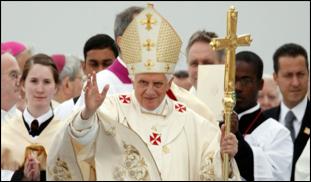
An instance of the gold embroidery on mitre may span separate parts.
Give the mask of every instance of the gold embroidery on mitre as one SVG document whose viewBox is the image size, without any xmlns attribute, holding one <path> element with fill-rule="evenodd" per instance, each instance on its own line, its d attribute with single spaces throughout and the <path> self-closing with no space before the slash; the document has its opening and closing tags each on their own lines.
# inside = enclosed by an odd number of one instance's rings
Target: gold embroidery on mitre
<svg viewBox="0 0 311 182">
<path fill-rule="evenodd" d="M 141 46 L 139 46 L 141 41 L 140 40 L 139 34 L 137 28 L 136 30 L 136 25 L 133 20 L 127 28 L 123 35 L 120 43 L 121 53 L 122 60 L 127 64 L 139 63 L 141 60 Z"/>
<path fill-rule="evenodd" d="M 152 28 L 152 25 L 157 23 L 157 20 L 152 18 L 153 15 L 150 13 L 148 13 L 144 16 L 146 16 L 146 19 L 141 20 L 141 24 L 144 25 L 146 25 L 145 29 L 146 28 L 149 32 Z"/>
<path fill-rule="evenodd" d="M 147 51 L 150 51 L 152 47 L 156 46 L 155 45 L 154 43 L 151 39 L 147 39 L 143 45 L 143 47 L 146 47 Z"/>
<path fill-rule="evenodd" d="M 131 68 L 130 68 L 132 72 L 133 74 L 135 70 L 135 69 L 134 65 L 131 65 Z"/>
<path fill-rule="evenodd" d="M 146 64 L 144 64 L 147 69 L 149 70 L 155 65 L 152 60 L 148 60 L 148 61 L 144 63 Z"/>
<path fill-rule="evenodd" d="M 180 38 L 173 28 L 168 22 L 164 21 L 163 21 L 160 27 L 159 38 L 158 37 L 157 48 L 157 52 L 156 50 L 157 55 L 157 59 L 159 62 L 163 62 L 171 64 L 173 66 L 176 64 L 179 58 L 179 55 L 182 43 Z"/>
<path fill-rule="evenodd" d="M 130 71 L 130 74 L 149 73 L 167 73 L 169 74 L 173 73 L 175 65 L 177 63 L 181 47 L 181 39 L 170 24 L 157 12 L 156 12 L 152 6 L 148 5 L 148 7 L 135 17 L 125 31 L 123 35 L 120 43 L 121 53 L 121 57 L 124 62 L 128 67 Z"/>
<path fill-rule="evenodd" d="M 166 64 L 164 69 L 165 69 L 167 73 L 170 69 L 170 65 L 168 64 Z"/>
</svg>

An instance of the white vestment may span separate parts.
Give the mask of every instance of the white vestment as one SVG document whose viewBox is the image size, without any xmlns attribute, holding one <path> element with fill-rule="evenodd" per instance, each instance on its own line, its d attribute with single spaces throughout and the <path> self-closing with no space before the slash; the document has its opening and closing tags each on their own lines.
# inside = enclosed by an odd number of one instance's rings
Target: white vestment
<svg viewBox="0 0 311 182">
<path fill-rule="evenodd" d="M 290 180 L 292 162 L 293 154 L 293 143 L 289 133 L 288 129 L 274 119 L 269 118 L 258 126 L 251 134 L 245 135 L 245 139 L 251 147 L 253 152 L 254 160 L 254 181 L 261 181 L 265 180 L 270 181 L 286 181 Z"/>
<path fill-rule="evenodd" d="M 191 94 L 189 91 L 178 86 L 173 82 L 172 82 L 171 86 L 170 90 L 171 89 L 173 93 L 176 97 L 177 101 L 185 104 L 201 116 L 208 120 L 212 122 L 213 124 L 218 125 L 218 122 L 217 122 L 214 114 L 210 108 L 202 101 L 196 96 Z"/>
<path fill-rule="evenodd" d="M 54 113 L 55 117 L 59 119 L 61 121 L 65 121 L 74 111 L 75 106 L 74 101 L 73 99 L 69 99 L 58 105 L 54 108 Z"/>
<path fill-rule="evenodd" d="M 133 91 L 133 87 L 132 83 L 129 83 L 124 81 L 115 74 L 112 70 L 106 69 L 101 71 L 96 74 L 98 88 L 100 92 L 101 92 L 105 85 L 109 85 L 109 89 L 107 93 L 107 95 L 119 94 L 126 93 L 130 93 Z M 122 60 L 118 57 L 115 61 L 119 61 L 118 67 L 122 68 L 120 70 L 120 74 L 122 74 L 127 77 L 128 77 L 128 72 L 126 72 L 125 73 L 126 67 Z M 81 95 L 74 107 L 78 108 L 84 106 L 85 100 L 84 95 L 85 97 L 85 94 L 83 90 L 81 94 Z"/>
<path fill-rule="evenodd" d="M 140 139 L 144 142 L 150 151 L 156 163 L 161 175 L 161 180 L 222 180 L 222 162 L 220 152 L 220 131 L 218 127 L 201 117 L 183 104 L 174 101 L 166 97 L 162 103 L 160 108 L 157 109 L 158 113 L 151 113 L 141 108 L 133 93 L 129 95 L 119 95 L 107 97 L 102 105 L 96 113 L 87 121 L 82 120 L 79 113 L 74 117 L 73 122 L 70 126 L 70 132 L 72 137 L 83 145 L 100 141 L 101 139 L 97 137 L 97 130 L 101 134 L 101 130 L 96 128 L 101 128 L 101 118 L 108 117 L 112 120 L 116 121 L 129 128 L 138 135 Z M 230 166 L 230 178 L 236 181 L 240 179 L 239 171 L 234 159 L 231 159 Z M 111 176 L 111 175 L 97 169 L 96 175 Z M 93 156 L 95 152 L 91 149 L 95 147 L 97 151 L 102 149 L 92 146 L 90 150 Z M 103 147 L 108 145 L 102 142 Z"/>
<path fill-rule="evenodd" d="M 49 153 L 47 165 L 48 166 L 47 175 L 47 180 L 60 181 L 92 181 L 96 180 L 101 181 L 107 181 L 115 180 L 119 181 L 130 180 L 130 181 L 137 180 L 160 180 L 160 174 L 150 152 L 143 141 L 134 132 L 123 125 L 114 121 L 109 117 L 99 112 L 96 115 L 100 121 L 98 125 L 94 125 L 87 129 L 74 132 L 74 135 L 83 136 L 91 128 L 95 127 L 98 132 L 92 132 L 91 135 L 96 134 L 96 141 L 78 141 L 73 137 L 71 135 L 70 128 L 72 123 L 66 123 L 66 127 L 59 131 L 52 145 L 54 149 Z M 72 120 L 76 117 L 80 117 L 79 113 L 74 113 L 68 120 Z"/>
<path fill-rule="evenodd" d="M 295 172 L 295 181 L 310 181 L 310 137 L 302 153 L 296 163 Z"/>
<path fill-rule="evenodd" d="M 14 173 L 14 171 L 8 170 L 1 170 L 1 181 L 11 181 L 11 179 Z"/>
<path fill-rule="evenodd" d="M 120 94 L 130 94 L 133 90 L 133 85 L 129 81 L 127 69 L 125 65 L 122 60 L 118 57 L 114 64 L 119 63 L 121 64 L 117 64 L 119 68 L 120 72 L 117 74 L 121 75 L 118 77 L 113 71 L 108 69 L 100 71 L 96 75 L 98 88 L 100 92 L 101 92 L 105 85 L 109 84 L 109 89 L 107 95 Z M 176 98 L 178 102 L 181 102 L 185 104 L 189 107 L 194 111 L 206 119 L 217 125 L 217 123 L 214 114 L 209 107 L 195 96 L 188 91 L 178 86 L 174 83 L 172 83 L 171 90 L 173 94 Z M 86 94 L 82 91 L 81 95 L 76 104 L 75 105 L 75 109 L 81 108 L 85 102 L 84 94 Z"/>
<path fill-rule="evenodd" d="M 38 144 L 43 146 L 47 152 L 47 154 L 50 149 L 51 143 L 57 132 L 62 127 L 62 123 L 57 120 L 53 118 L 47 126 L 43 130 L 38 136 L 32 137 L 29 133 L 26 127 L 22 118 L 22 113 L 20 112 L 14 117 L 13 117 L 6 122 L 1 124 L 1 152 L 6 150 L 10 152 L 10 159 L 7 160 L 17 162 L 20 166 L 23 164 L 25 157 L 25 151 L 26 147 L 32 144 Z"/>
<path fill-rule="evenodd" d="M 13 117 L 17 114 L 21 112 L 17 109 L 16 105 L 15 105 L 8 111 L 6 111 L 1 109 L 1 123 L 7 120 L 8 120 Z"/>
</svg>

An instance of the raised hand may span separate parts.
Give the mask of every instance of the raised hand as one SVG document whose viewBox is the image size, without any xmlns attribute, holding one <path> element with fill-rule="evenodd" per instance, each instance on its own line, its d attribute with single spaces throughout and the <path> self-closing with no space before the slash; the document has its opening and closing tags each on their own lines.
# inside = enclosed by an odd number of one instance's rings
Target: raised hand
<svg viewBox="0 0 311 182">
<path fill-rule="evenodd" d="M 88 75 L 87 84 L 86 83 L 85 94 L 85 108 L 82 112 L 81 115 L 82 119 L 87 119 L 93 115 L 103 102 L 105 98 L 109 88 L 109 85 L 105 85 L 102 92 L 100 93 L 99 93 L 97 84 L 96 73 L 94 72 L 90 75 Z"/>
</svg>

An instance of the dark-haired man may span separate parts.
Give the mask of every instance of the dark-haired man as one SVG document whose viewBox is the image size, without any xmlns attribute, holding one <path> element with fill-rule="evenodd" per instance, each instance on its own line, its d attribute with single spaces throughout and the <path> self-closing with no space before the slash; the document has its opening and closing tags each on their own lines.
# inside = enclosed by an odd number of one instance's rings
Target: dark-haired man
<svg viewBox="0 0 311 182">
<path fill-rule="evenodd" d="M 84 57 L 85 60 L 83 64 L 83 69 L 86 75 L 91 74 L 94 70 L 96 73 L 109 67 L 119 55 L 119 53 L 117 45 L 115 42 L 109 35 L 105 34 L 98 34 L 89 38 L 86 42 L 83 49 Z"/>
<path fill-rule="evenodd" d="M 234 132 L 239 141 L 238 152 L 235 158 L 241 172 L 241 176 L 248 180 L 253 180 L 258 181 L 265 180 L 280 181 L 284 180 L 286 181 L 290 179 L 290 174 L 292 162 L 292 148 L 293 144 L 290 136 L 290 132 L 282 125 L 275 120 L 264 116 L 257 101 L 258 92 L 262 89 L 263 85 L 262 75 L 263 69 L 263 63 L 260 57 L 254 53 L 249 51 L 238 52 L 236 56 L 236 82 L 235 86 L 236 98 L 236 105 L 234 109 L 238 116 L 238 131 Z M 253 161 L 244 160 L 246 153 L 249 156 L 253 155 Z M 252 162 L 253 162 L 253 168 L 247 167 Z M 253 179 L 251 178 L 253 173 Z"/>
<path fill-rule="evenodd" d="M 309 77 L 309 68 L 307 52 L 302 46 L 293 43 L 289 43 L 283 45 L 277 49 L 273 56 L 274 72 L 273 76 L 279 87 L 283 97 L 281 104 L 279 106 L 266 111 L 267 116 L 273 117 L 288 128 L 291 132 L 291 136 L 294 142 L 293 163 L 291 176 L 291 180 L 294 180 L 295 165 L 305 146 L 310 136 L 310 101 L 307 96 Z"/>
</svg>

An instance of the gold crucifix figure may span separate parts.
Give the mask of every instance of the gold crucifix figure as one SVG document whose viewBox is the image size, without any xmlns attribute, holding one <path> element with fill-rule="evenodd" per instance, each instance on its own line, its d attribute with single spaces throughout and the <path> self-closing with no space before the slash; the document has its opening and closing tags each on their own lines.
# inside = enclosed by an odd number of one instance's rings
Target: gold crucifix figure
<svg viewBox="0 0 311 182">
<path fill-rule="evenodd" d="M 236 68 L 235 51 L 238 46 L 245 46 L 250 44 L 252 40 L 249 34 L 245 35 L 237 36 L 236 31 L 237 33 L 237 17 L 238 13 L 232 5 L 227 13 L 227 34 L 225 38 L 221 38 L 213 39 L 210 44 L 214 50 L 226 49 L 225 75 L 224 84 L 224 95 L 223 102 L 224 106 L 225 124 L 226 125 L 225 130 L 225 134 L 228 134 L 230 132 L 231 120 L 231 115 L 233 111 L 235 104 L 235 76 Z M 224 157 L 223 172 L 224 180 L 227 181 L 228 179 L 228 173 L 229 161 L 228 154 L 225 154 Z"/>
</svg>

